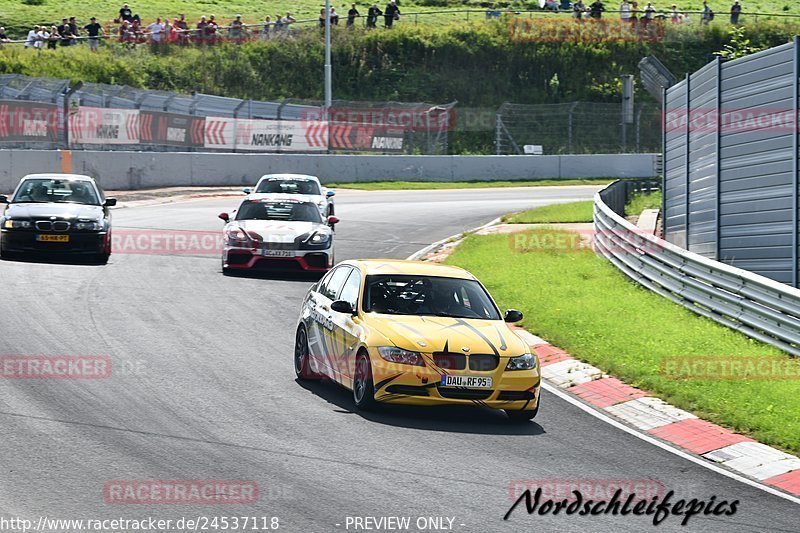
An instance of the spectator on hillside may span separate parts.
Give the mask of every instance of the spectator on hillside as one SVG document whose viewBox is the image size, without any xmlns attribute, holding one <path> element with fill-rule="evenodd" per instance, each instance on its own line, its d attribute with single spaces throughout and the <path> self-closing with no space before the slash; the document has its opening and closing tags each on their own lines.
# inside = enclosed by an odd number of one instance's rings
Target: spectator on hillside
<svg viewBox="0 0 800 533">
<path fill-rule="evenodd" d="M 590 17 L 597 20 L 600 20 L 602 16 L 602 12 L 604 12 L 605 8 L 601 0 L 595 0 L 589 7 L 590 13 Z"/>
<path fill-rule="evenodd" d="M 160 42 L 167 43 L 172 43 L 175 39 L 175 28 L 170 21 L 168 17 L 164 17 L 164 35 Z"/>
<path fill-rule="evenodd" d="M 671 23 L 674 24 L 679 24 L 681 21 L 681 14 L 676 4 L 672 4 L 671 9 L 670 15 Z"/>
<path fill-rule="evenodd" d="M 339 16 L 336 12 L 334 7 L 331 7 L 331 14 L 330 12 L 331 24 L 333 26 L 338 25 L 339 21 Z"/>
<path fill-rule="evenodd" d="M 104 34 L 104 31 L 101 25 L 96 21 L 96 17 L 90 17 L 90 23 L 82 28 L 87 31 L 89 46 L 91 51 L 95 53 L 98 49 L 99 44 L 100 36 Z"/>
<path fill-rule="evenodd" d="M 129 24 L 138 24 L 140 27 L 142 23 L 140 16 L 138 14 L 134 14 L 129 22 L 131 23 Z"/>
<path fill-rule="evenodd" d="M 705 0 L 703 2 L 703 6 L 701 10 L 701 23 L 704 25 L 708 25 L 713 19 L 713 12 L 710 7 Z"/>
<path fill-rule="evenodd" d="M 651 2 L 648 2 L 644 10 L 642 21 L 643 27 L 647 27 L 653 20 L 656 12 L 656 8 L 652 4 Z"/>
<path fill-rule="evenodd" d="M 0 26 L 0 43 L 6 43 L 10 41 L 11 40 L 7 37 L 5 28 L 2 26 Z"/>
<path fill-rule="evenodd" d="M 39 31 L 39 25 L 35 25 L 28 33 L 24 45 L 25 48 L 34 48 L 37 39 L 37 35 Z"/>
<path fill-rule="evenodd" d="M 559 5 L 558 0 L 545 0 L 544 10 L 548 10 L 556 12 L 560 11 L 559 10 Z"/>
<path fill-rule="evenodd" d="M 147 32 L 151 45 L 154 50 L 158 47 L 163 40 L 164 34 L 164 26 L 160 17 L 158 17 L 155 22 L 152 23 L 147 26 Z"/>
<path fill-rule="evenodd" d="M 325 10 L 324 8 L 320 10 L 319 19 L 319 27 L 321 28 L 325 28 L 326 24 L 326 19 Z"/>
<path fill-rule="evenodd" d="M 60 35 L 58 34 L 57 27 L 53 25 L 50 29 L 48 38 L 47 43 L 47 49 L 54 50 L 56 49 L 57 44 L 60 39 Z"/>
<path fill-rule="evenodd" d="M 132 12 L 127 3 L 125 3 L 119 11 L 119 22 L 132 22 Z"/>
<path fill-rule="evenodd" d="M 578 0 L 573 3 L 573 16 L 576 20 L 581 21 L 583 16 L 583 14 L 586 10 L 585 6 L 582 0 Z"/>
<path fill-rule="evenodd" d="M 205 29 L 206 33 L 206 41 L 210 44 L 215 44 L 217 41 L 217 37 L 218 25 L 214 15 L 210 15 L 208 22 Z"/>
<path fill-rule="evenodd" d="M 736 0 L 731 7 L 730 14 L 730 24 L 738 25 L 739 21 L 739 17 L 741 13 L 742 7 L 738 0 Z"/>
<path fill-rule="evenodd" d="M 631 6 L 628 0 L 624 0 L 620 5 L 620 18 L 621 22 L 626 23 L 630 23 Z"/>
<path fill-rule="evenodd" d="M 36 35 L 36 40 L 34 43 L 34 49 L 40 50 L 44 48 L 46 42 L 50 35 L 47 29 L 47 25 L 41 25 L 39 30 Z"/>
<path fill-rule="evenodd" d="M 395 20 L 399 20 L 401 14 L 399 8 L 396 3 L 396 0 L 390 0 L 386 7 L 384 12 L 385 26 L 387 28 L 392 28 L 393 23 Z"/>
<path fill-rule="evenodd" d="M 57 26 L 57 31 L 61 38 L 60 42 L 60 46 L 68 46 L 71 44 L 72 34 L 70 30 L 70 26 L 67 18 L 63 18 L 61 25 Z"/>
<path fill-rule="evenodd" d="M 631 1 L 631 12 L 630 21 L 632 25 L 636 28 L 638 28 L 639 19 L 641 12 L 638 7 L 638 1 Z"/>
<path fill-rule="evenodd" d="M 355 3 L 354 2 L 348 12 L 346 27 L 350 27 L 354 26 L 355 20 L 358 17 L 360 17 L 360 13 L 358 11 Z"/>
<path fill-rule="evenodd" d="M 296 22 L 296 19 L 293 17 L 291 12 L 287 12 L 285 17 L 284 18 L 284 24 L 288 25 Z"/>
<path fill-rule="evenodd" d="M 175 20 L 173 24 L 174 32 L 176 39 L 179 44 L 183 44 L 187 42 L 190 34 L 188 26 L 188 23 L 185 18 L 185 14 L 180 14 L 179 19 Z"/>
<path fill-rule="evenodd" d="M 197 42 L 204 42 L 206 34 L 206 28 L 208 24 L 205 16 L 201 16 L 196 26 L 196 33 L 195 38 Z"/>
<path fill-rule="evenodd" d="M 75 46 L 78 42 L 77 37 L 79 36 L 79 32 L 77 22 L 74 16 L 69 18 L 69 22 L 68 20 L 71 36 L 70 44 Z"/>
<path fill-rule="evenodd" d="M 237 42 L 242 40 L 243 36 L 244 23 L 242 22 L 240 14 L 237 14 L 235 18 L 229 26 L 228 31 L 228 37 L 232 40 Z"/>
<path fill-rule="evenodd" d="M 366 24 L 367 28 L 375 28 L 376 24 L 377 18 L 383 15 L 382 11 L 378 8 L 377 4 L 373 4 L 368 10 L 367 19 Z"/>
<path fill-rule="evenodd" d="M 276 35 L 280 33 L 284 30 L 285 26 L 285 24 L 282 16 L 277 14 L 276 19 L 274 25 L 274 30 L 273 30 Z"/>
<path fill-rule="evenodd" d="M 260 34 L 261 38 L 265 39 L 269 38 L 272 28 L 272 24 L 270 16 L 266 15 Z"/>
</svg>

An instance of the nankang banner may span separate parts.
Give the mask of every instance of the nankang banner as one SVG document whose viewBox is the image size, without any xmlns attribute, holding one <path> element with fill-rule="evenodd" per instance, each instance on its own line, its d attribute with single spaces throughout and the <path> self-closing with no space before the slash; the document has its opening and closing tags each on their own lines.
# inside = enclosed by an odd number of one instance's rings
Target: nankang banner
<svg viewBox="0 0 800 533">
<path fill-rule="evenodd" d="M 326 151 L 328 147 L 328 124 L 322 121 L 289 121 L 227 118 L 223 117 L 206 117 L 205 130 L 205 148 L 268 152 L 311 152 Z"/>
<path fill-rule="evenodd" d="M 81 106 L 77 111 L 72 113 L 69 118 L 69 124 L 70 144 L 116 144 L 127 145 L 140 143 L 140 129 L 139 125 L 140 115 L 138 110 L 87 107 Z"/>
<path fill-rule="evenodd" d="M 54 143 L 58 141 L 59 119 L 59 108 L 54 104 L 20 101 L 0 101 L 0 141 L 13 142 L 47 142 Z"/>
</svg>

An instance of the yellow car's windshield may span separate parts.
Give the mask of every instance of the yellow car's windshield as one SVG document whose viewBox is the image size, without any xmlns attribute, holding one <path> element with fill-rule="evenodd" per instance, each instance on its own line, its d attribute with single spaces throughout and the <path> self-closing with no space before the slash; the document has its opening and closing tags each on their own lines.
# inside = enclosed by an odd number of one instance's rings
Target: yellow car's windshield
<svg viewBox="0 0 800 533">
<path fill-rule="evenodd" d="M 388 314 L 405 315 L 423 315 L 460 318 L 499 320 L 501 315 L 482 286 L 475 280 L 429 276 L 399 275 L 371 275 L 367 277 L 364 296 L 364 311 Z"/>
</svg>

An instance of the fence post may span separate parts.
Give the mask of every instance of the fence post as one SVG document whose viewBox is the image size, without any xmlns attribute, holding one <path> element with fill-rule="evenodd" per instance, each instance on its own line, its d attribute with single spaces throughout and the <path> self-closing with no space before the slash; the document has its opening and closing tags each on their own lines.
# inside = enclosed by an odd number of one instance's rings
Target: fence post
<svg viewBox="0 0 800 533">
<path fill-rule="evenodd" d="M 501 115 L 498 111 L 496 114 L 496 137 L 495 141 L 496 149 L 496 155 L 502 155 L 501 146 L 502 124 L 502 120 Z"/>
<path fill-rule="evenodd" d="M 572 153 L 573 139 L 573 113 L 578 104 L 577 100 L 571 104 L 568 110 L 568 126 L 567 149 L 567 153 Z"/>
<path fill-rule="evenodd" d="M 685 249 L 690 251 L 689 242 L 689 219 L 690 203 L 689 199 L 690 179 L 690 148 L 691 128 L 690 124 L 691 120 L 691 99 L 690 95 L 691 87 L 691 77 L 689 73 L 686 73 L 686 88 L 685 111 L 687 118 L 686 122 L 685 145 L 685 218 L 684 222 L 685 232 Z"/>
<path fill-rule="evenodd" d="M 793 148 L 792 161 L 792 181 L 793 187 L 792 220 L 793 225 L 792 232 L 792 286 L 798 288 L 798 199 L 800 183 L 798 179 L 798 150 L 800 146 L 797 126 L 799 97 L 798 92 L 800 89 L 798 82 L 798 77 L 800 74 L 800 40 L 796 35 L 793 40 L 793 91 L 792 98 L 794 125 L 792 132 L 792 144 Z"/>
<path fill-rule="evenodd" d="M 643 109 L 644 105 L 640 105 L 637 111 L 636 122 L 635 132 L 636 144 L 636 153 L 641 153 L 640 144 L 640 128 L 641 116 Z"/>
<path fill-rule="evenodd" d="M 722 75 L 721 58 L 717 56 L 716 83 L 716 168 L 715 215 L 716 219 L 715 224 L 715 229 L 716 233 L 715 240 L 715 254 L 714 259 L 719 261 L 720 255 L 720 237 L 721 233 L 720 228 L 720 193 L 721 185 L 720 180 L 721 172 L 720 168 L 721 158 L 721 126 L 722 122 L 721 117 L 721 79 Z"/>
<path fill-rule="evenodd" d="M 70 120 L 70 104 L 71 98 L 76 91 L 80 90 L 83 86 L 83 81 L 77 81 L 74 85 L 67 90 L 64 96 L 64 106 L 63 110 L 64 116 L 64 135 L 65 149 L 69 149 L 70 145 L 70 130 L 69 126 Z"/>
</svg>

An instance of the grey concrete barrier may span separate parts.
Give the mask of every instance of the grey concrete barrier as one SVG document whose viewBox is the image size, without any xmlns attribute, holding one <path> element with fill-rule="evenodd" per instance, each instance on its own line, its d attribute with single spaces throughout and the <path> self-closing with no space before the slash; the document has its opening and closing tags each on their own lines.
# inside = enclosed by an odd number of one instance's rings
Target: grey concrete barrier
<svg viewBox="0 0 800 533">
<path fill-rule="evenodd" d="M 398 180 L 419 181 L 443 181 L 557 179 L 604 177 L 619 178 L 656 176 L 657 154 L 614 154 L 527 156 L 422 156 L 388 155 L 268 154 L 176 152 L 0 150 L 0 191 L 9 192 L 24 174 L 39 172 L 71 172 L 94 176 L 106 190 L 129 190 L 173 186 L 223 186 L 252 185 L 262 174 L 278 172 L 306 173 L 319 176 L 323 182 L 345 182 Z"/>
</svg>

